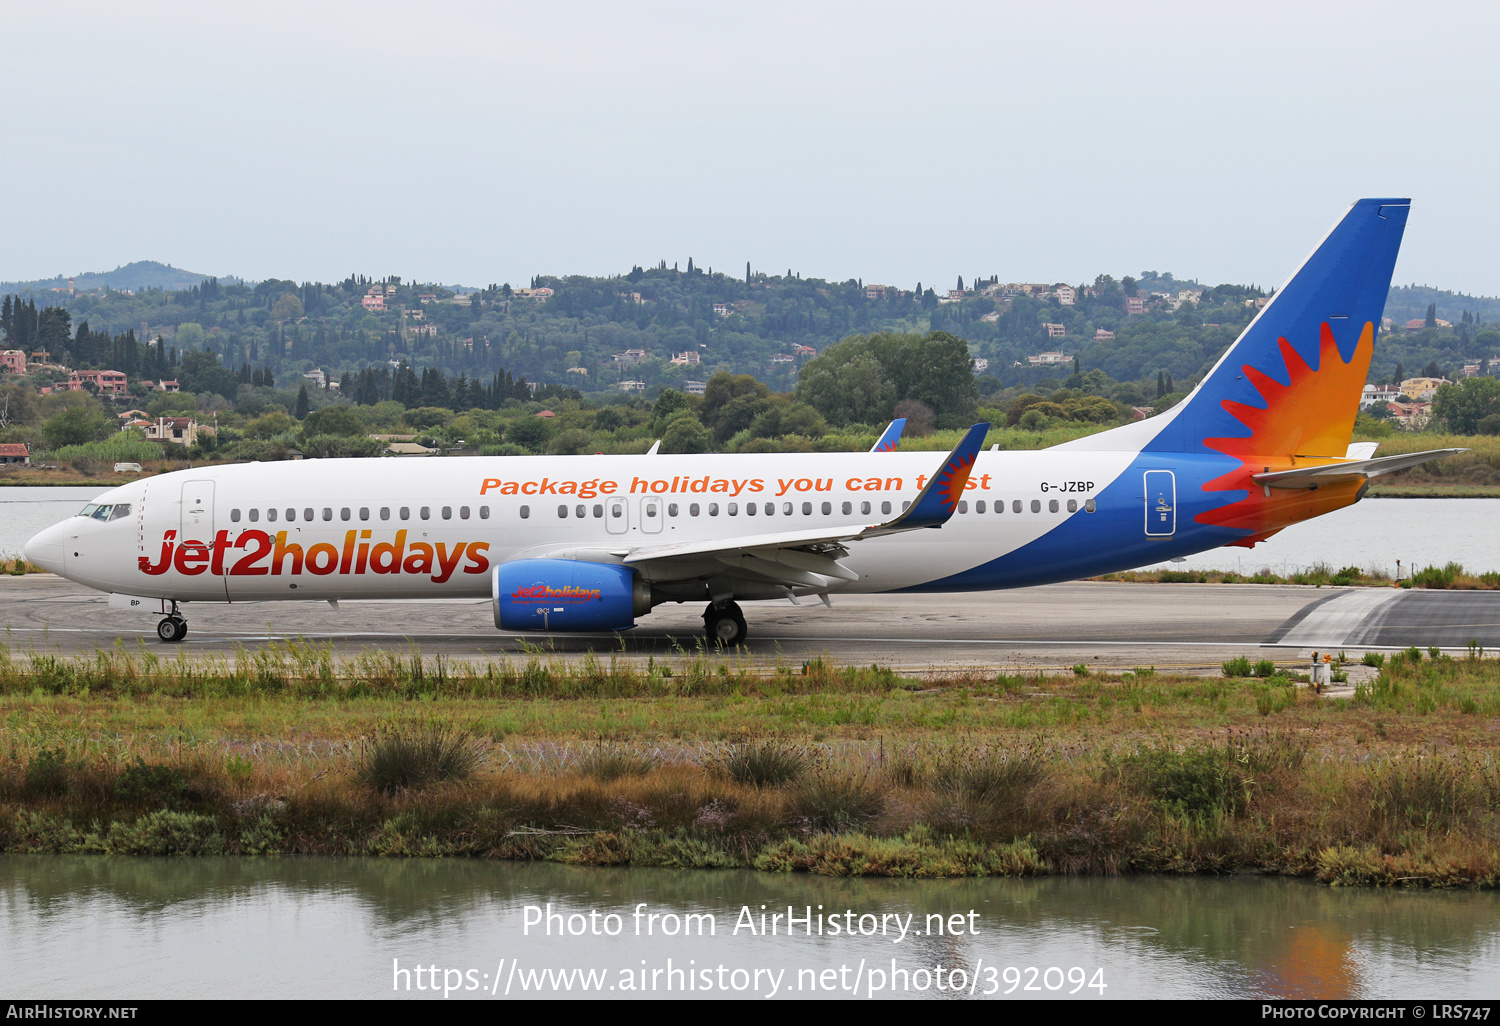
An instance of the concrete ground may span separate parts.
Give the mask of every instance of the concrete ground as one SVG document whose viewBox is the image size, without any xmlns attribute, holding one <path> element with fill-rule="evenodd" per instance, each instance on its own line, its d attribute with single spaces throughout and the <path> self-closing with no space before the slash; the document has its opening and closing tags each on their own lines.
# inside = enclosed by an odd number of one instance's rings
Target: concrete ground
<svg viewBox="0 0 1500 1026">
<path fill-rule="evenodd" d="M 831 610 L 814 601 L 745 604 L 750 633 L 745 655 L 754 662 L 800 661 L 821 656 L 840 664 L 875 663 L 914 672 L 972 667 L 993 670 L 1063 668 L 1082 662 L 1103 670 L 1152 665 L 1162 670 L 1217 673 L 1221 660 L 1240 655 L 1287 664 L 1306 661 L 1314 650 L 1350 652 L 1430 645 L 1462 650 L 1473 640 L 1488 649 L 1500 648 L 1500 592 L 1454 592 L 1227 585 L 1182 585 L 1078 582 L 1030 589 L 949 595 L 901 594 L 837 597 Z M 343 602 L 337 610 L 321 602 L 183 606 L 191 630 L 181 649 L 190 654 L 225 653 L 297 637 L 331 645 L 342 654 L 415 645 L 424 653 L 472 661 L 520 656 L 539 650 L 577 659 L 590 650 L 644 660 L 698 647 L 702 610 L 696 605 L 664 605 L 624 635 L 513 635 L 495 630 L 488 601 Z M 156 617 L 107 607 L 107 596 L 50 575 L 0 578 L 0 626 L 11 649 L 79 654 L 123 644 L 176 652 L 155 639 Z"/>
</svg>

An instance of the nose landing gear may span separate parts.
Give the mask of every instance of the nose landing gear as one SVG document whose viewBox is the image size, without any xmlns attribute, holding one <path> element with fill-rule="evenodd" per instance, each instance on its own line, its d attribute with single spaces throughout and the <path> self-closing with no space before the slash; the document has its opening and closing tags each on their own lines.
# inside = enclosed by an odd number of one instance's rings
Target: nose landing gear
<svg viewBox="0 0 1500 1026">
<path fill-rule="evenodd" d="M 747 634 L 746 622 L 738 605 L 732 601 L 711 603 L 703 615 L 707 639 L 710 645 L 732 648 L 743 644 Z"/>
<path fill-rule="evenodd" d="M 157 633 L 160 640 L 165 643 L 175 643 L 180 642 L 187 636 L 187 625 L 185 620 L 178 611 L 176 602 L 174 600 L 171 613 L 158 622 Z"/>
</svg>

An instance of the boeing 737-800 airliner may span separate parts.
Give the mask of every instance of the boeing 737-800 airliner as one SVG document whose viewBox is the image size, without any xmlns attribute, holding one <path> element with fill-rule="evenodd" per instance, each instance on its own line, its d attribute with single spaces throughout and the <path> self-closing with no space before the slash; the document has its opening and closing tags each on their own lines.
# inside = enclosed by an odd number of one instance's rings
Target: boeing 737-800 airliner
<svg viewBox="0 0 1500 1026">
<path fill-rule="evenodd" d="M 545 456 L 382 461 L 329 460 L 204 467 L 138 481 L 111 491 L 26 544 L 27 559 L 69 579 L 111 594 L 112 605 L 159 613 L 158 635 L 170 643 L 186 636 L 183 603 L 489 596 L 499 629 L 528 632 L 620 631 L 662 602 L 700 601 L 709 640 L 732 646 L 747 636 L 739 602 L 856 592 L 990 590 L 1077 579 L 1226 545 L 1250 546 L 1292 524 L 1354 503 L 1373 477 L 1461 450 L 1376 458 L 1349 443 L 1409 206 L 1405 199 L 1363 199 L 1355 204 L 1185 400 L 1158 416 L 1041 451 L 986 451 L 987 424 L 975 424 L 948 455 L 892 451 L 894 438 L 868 454 Z"/>
</svg>

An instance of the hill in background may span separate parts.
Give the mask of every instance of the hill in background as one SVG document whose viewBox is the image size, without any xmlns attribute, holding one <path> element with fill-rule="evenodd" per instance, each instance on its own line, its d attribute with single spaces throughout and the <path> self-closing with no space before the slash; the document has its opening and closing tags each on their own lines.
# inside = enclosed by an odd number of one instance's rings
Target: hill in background
<svg viewBox="0 0 1500 1026">
<path fill-rule="evenodd" d="M 212 276 L 185 270 L 156 261 L 144 260 L 130 263 L 106 272 L 88 272 L 75 275 L 73 282 L 76 291 L 104 289 L 138 291 L 149 288 L 176 291 L 192 288 Z M 23 282 L 0 282 L 0 294 L 50 293 L 53 289 L 66 289 L 69 285 L 67 276 L 58 276 L 54 278 Z"/>
</svg>

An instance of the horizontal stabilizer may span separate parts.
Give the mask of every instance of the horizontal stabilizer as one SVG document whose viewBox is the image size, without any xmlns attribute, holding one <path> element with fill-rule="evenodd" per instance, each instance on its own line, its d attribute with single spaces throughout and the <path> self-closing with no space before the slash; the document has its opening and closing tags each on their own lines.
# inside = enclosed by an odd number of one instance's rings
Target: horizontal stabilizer
<svg viewBox="0 0 1500 1026">
<path fill-rule="evenodd" d="M 1253 479 L 1262 486 L 1280 488 L 1315 488 L 1321 485 L 1358 478 L 1369 479 L 1467 451 L 1463 448 L 1451 448 L 1360 460 L 1351 460 L 1337 463 L 1254 474 Z"/>
</svg>

